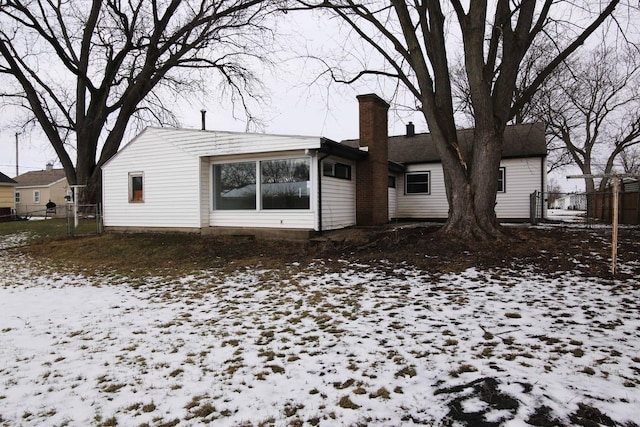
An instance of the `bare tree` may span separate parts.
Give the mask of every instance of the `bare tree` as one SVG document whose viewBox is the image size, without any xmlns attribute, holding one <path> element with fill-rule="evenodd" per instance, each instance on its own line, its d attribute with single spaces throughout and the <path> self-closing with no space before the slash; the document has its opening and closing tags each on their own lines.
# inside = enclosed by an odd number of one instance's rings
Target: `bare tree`
<svg viewBox="0 0 640 427">
<path fill-rule="evenodd" d="M 630 159 L 631 150 L 640 143 L 640 65 L 640 57 L 637 50 L 606 47 L 604 43 L 591 51 L 566 62 L 551 75 L 535 98 L 529 113 L 546 124 L 547 134 L 551 137 L 549 144 L 556 153 L 556 166 L 560 167 L 568 163 L 577 165 L 584 175 L 612 173 L 618 160 Z M 587 193 L 592 193 L 597 189 L 593 177 L 585 177 L 585 186 Z M 600 181 L 597 191 L 603 191 L 609 180 L 605 178 Z"/>
<path fill-rule="evenodd" d="M 163 97 L 191 93 L 199 86 L 208 91 L 224 91 L 233 102 L 238 102 L 251 120 L 250 101 L 260 99 L 259 81 L 249 67 L 257 61 L 268 62 L 264 52 L 273 37 L 268 20 L 275 2 L 263 0 L 222 0 L 214 2 L 203 0 L 135 0 L 124 2 L 117 0 L 95 0 L 88 2 L 33 0 L 0 0 L 0 76 L 5 83 L 0 91 L 2 103 L 16 105 L 25 109 L 30 120 L 42 129 L 58 155 L 70 184 L 87 185 L 84 199 L 94 201 L 100 198 L 100 167 L 117 152 L 128 128 L 135 121 L 165 123 L 173 118 L 163 102 Z"/>
<path fill-rule="evenodd" d="M 373 61 L 366 62 L 353 74 L 347 77 L 338 70 L 331 70 L 334 80 L 351 84 L 365 76 L 386 77 L 399 81 L 412 95 L 425 118 L 442 162 L 449 206 L 449 217 L 442 231 L 480 239 L 503 236 L 496 217 L 495 206 L 499 170 L 505 127 L 531 98 L 550 73 L 582 44 L 616 9 L 620 0 L 599 2 L 527 1 L 496 0 L 490 3 L 485 0 L 474 0 L 464 5 L 461 1 L 393 0 L 389 3 L 379 1 L 325 0 L 316 3 L 306 0 L 299 0 L 302 8 L 326 9 L 339 17 L 384 63 L 378 67 Z M 468 151 L 457 142 L 454 97 L 452 93 L 451 63 L 461 46 L 463 52 L 464 68 L 474 120 L 474 143 Z M 548 37 L 549 32 L 571 34 L 571 39 L 543 57 L 544 64 L 526 87 L 516 94 L 516 82 L 525 56 L 537 37 Z"/>
<path fill-rule="evenodd" d="M 554 177 L 548 180 L 546 191 L 547 193 L 547 208 L 553 206 L 554 202 L 562 197 L 563 193 L 562 189 Z"/>
<path fill-rule="evenodd" d="M 623 172 L 627 174 L 631 174 L 640 175 L 640 148 L 639 144 L 634 146 L 630 147 L 620 153 L 620 161 L 622 168 Z"/>
</svg>

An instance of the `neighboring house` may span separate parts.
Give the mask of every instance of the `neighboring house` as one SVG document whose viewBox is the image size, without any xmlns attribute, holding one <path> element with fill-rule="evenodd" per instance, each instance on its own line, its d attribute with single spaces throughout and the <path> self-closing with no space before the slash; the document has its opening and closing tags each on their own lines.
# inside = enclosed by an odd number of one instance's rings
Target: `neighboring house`
<svg viewBox="0 0 640 427">
<path fill-rule="evenodd" d="M 555 200 L 552 205 L 552 209 L 575 210 L 585 211 L 587 208 L 587 197 L 585 193 L 572 193 L 564 196 Z"/>
<path fill-rule="evenodd" d="M 65 198 L 68 187 L 64 169 L 54 169 L 52 164 L 47 164 L 45 170 L 26 172 L 14 178 L 17 183 L 15 190 L 15 205 L 16 213 L 21 216 L 27 215 L 40 216 L 47 216 L 46 205 L 50 200 L 57 205 L 56 209 L 58 214 L 64 214 Z"/>
<path fill-rule="evenodd" d="M 319 137 L 274 135 L 160 128 L 147 128 L 103 166 L 103 220 L 106 231 L 136 231 L 141 230 L 240 233 L 268 232 L 288 237 L 298 231 L 300 236 L 356 225 L 381 225 L 394 218 L 445 219 L 448 211 L 441 166 L 429 134 L 415 135 L 410 124 L 408 135 L 389 138 L 387 132 L 387 103 L 374 94 L 357 96 L 360 106 L 360 139 L 340 143 Z M 521 125 L 508 128 L 501 167 L 500 191 L 496 209 L 500 219 L 527 220 L 529 216 L 529 194 L 546 188 L 546 146 L 542 127 L 538 125 Z M 470 144 L 473 131 L 460 131 L 460 145 L 464 148 Z"/>
<path fill-rule="evenodd" d="M 13 212 L 15 208 L 15 190 L 16 182 L 12 179 L 0 172 L 0 222 L 9 221 L 13 219 Z"/>
</svg>

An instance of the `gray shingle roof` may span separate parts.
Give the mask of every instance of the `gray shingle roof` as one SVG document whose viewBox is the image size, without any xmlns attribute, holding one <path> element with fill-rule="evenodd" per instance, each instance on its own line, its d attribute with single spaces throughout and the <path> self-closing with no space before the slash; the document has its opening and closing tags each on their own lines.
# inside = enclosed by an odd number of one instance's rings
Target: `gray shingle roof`
<svg viewBox="0 0 640 427">
<path fill-rule="evenodd" d="M 15 181 L 6 175 L 1 172 L 0 173 L 0 183 L 3 184 L 16 184 L 16 181 Z"/>
<path fill-rule="evenodd" d="M 508 126 L 505 131 L 505 141 L 502 154 L 502 158 L 537 157 L 546 156 L 547 152 L 543 124 L 539 123 L 523 124 Z M 430 133 L 421 133 L 410 137 L 406 136 L 395 136 L 389 137 L 389 160 L 404 164 L 438 162 L 440 159 Z M 458 130 L 458 142 L 464 152 L 470 150 L 473 137 L 473 129 Z M 341 142 L 347 145 L 357 147 L 360 140 L 347 140 Z"/>
<path fill-rule="evenodd" d="M 66 177 L 64 169 L 54 169 L 50 170 L 31 171 L 24 173 L 14 178 L 18 185 L 22 187 L 35 186 L 47 186 L 60 180 Z"/>
</svg>

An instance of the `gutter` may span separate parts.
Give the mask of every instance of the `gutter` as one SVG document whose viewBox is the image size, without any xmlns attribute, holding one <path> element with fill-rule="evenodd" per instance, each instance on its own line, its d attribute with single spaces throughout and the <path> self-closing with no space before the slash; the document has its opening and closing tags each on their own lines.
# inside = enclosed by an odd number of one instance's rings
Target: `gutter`
<svg viewBox="0 0 640 427">
<path fill-rule="evenodd" d="M 330 156 L 330 153 L 326 153 L 323 157 L 318 156 L 317 165 L 317 172 L 318 186 L 317 184 L 318 192 L 318 231 L 321 235 L 323 231 L 322 222 L 322 169 L 321 165 L 323 160 Z"/>
</svg>

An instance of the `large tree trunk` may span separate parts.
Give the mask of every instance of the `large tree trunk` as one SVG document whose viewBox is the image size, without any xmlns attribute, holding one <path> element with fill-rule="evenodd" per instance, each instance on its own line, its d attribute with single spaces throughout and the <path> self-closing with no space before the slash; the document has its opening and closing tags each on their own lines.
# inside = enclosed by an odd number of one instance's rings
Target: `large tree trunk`
<svg viewBox="0 0 640 427">
<path fill-rule="evenodd" d="M 461 156 L 454 156 L 455 151 L 446 150 L 443 156 L 443 168 L 449 204 L 449 216 L 441 231 L 465 238 L 472 238 L 478 240 L 486 240 L 504 236 L 495 213 L 496 196 L 503 135 L 499 131 L 480 126 L 474 132 L 473 148 L 467 154 L 460 150 Z"/>
</svg>

